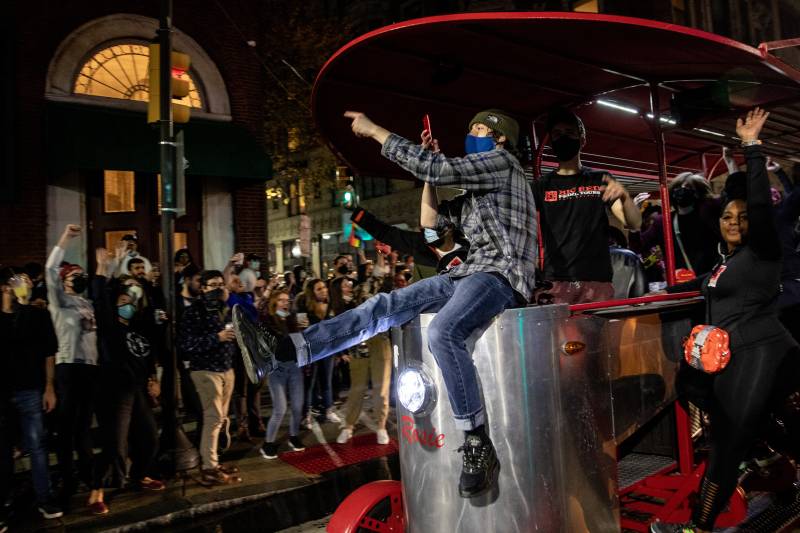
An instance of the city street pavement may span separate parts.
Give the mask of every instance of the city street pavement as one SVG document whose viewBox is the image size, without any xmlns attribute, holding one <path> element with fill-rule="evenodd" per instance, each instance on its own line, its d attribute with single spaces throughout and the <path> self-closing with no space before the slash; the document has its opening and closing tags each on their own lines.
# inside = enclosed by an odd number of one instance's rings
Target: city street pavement
<svg viewBox="0 0 800 533">
<path fill-rule="evenodd" d="M 192 472 L 184 487 L 180 480 L 169 482 L 165 491 L 154 493 L 131 492 L 127 490 L 108 490 L 106 500 L 111 510 L 109 514 L 98 517 L 88 514 L 85 503 L 88 495 L 83 491 L 72 499 L 72 510 L 61 519 L 44 522 L 32 511 L 10 523 L 12 531 L 36 531 L 40 530 L 77 532 L 136 531 L 151 530 L 177 532 L 215 531 L 224 524 L 224 529 L 240 532 L 255 531 L 276 531 L 304 523 L 312 523 L 331 514 L 348 494 L 365 483 L 379 479 L 399 479 L 399 465 L 397 454 L 381 457 L 318 475 L 308 474 L 279 459 L 266 461 L 259 455 L 260 439 L 253 439 L 252 444 L 234 440 L 233 446 L 220 458 L 223 462 L 236 464 L 241 470 L 242 484 L 210 488 L 199 485 L 197 471 Z M 333 423 L 315 423 L 311 430 L 301 430 L 300 436 L 306 447 L 321 443 L 334 443 L 340 426 Z M 285 421 L 277 440 L 282 443 L 279 453 L 287 451 Z M 356 435 L 373 432 L 360 423 L 356 429 Z M 396 435 L 393 412 L 388 429 L 391 436 Z M 362 423 L 367 419 L 362 413 Z"/>
<path fill-rule="evenodd" d="M 330 516 L 326 516 L 326 517 L 299 525 L 294 527 L 279 531 L 278 533 L 323 533 L 331 517 Z"/>
</svg>

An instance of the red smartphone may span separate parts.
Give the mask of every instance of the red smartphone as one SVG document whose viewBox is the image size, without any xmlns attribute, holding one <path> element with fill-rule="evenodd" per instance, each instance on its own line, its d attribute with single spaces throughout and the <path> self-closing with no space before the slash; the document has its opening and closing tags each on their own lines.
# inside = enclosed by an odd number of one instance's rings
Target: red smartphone
<svg viewBox="0 0 800 533">
<path fill-rule="evenodd" d="M 430 121 L 430 118 L 428 114 L 425 114 L 423 118 L 423 129 L 427 131 L 428 131 L 431 136 L 431 138 L 433 138 Z"/>
</svg>

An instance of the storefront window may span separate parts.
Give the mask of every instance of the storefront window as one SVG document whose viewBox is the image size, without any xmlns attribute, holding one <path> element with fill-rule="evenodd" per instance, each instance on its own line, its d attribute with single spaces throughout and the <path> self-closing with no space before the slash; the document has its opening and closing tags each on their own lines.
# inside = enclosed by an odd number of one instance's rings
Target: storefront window
<svg viewBox="0 0 800 533">
<path fill-rule="evenodd" d="M 103 198 L 104 196 L 104 212 L 109 213 L 135 212 L 135 179 L 133 171 L 105 170 L 104 175 Z"/>
</svg>

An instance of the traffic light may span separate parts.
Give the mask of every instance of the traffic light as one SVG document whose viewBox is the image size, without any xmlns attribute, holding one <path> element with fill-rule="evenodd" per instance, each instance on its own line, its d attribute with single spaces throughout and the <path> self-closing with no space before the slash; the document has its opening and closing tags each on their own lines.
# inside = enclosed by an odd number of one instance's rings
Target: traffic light
<svg viewBox="0 0 800 533">
<path fill-rule="evenodd" d="M 353 204 L 354 195 L 354 191 L 352 190 L 352 186 L 348 186 L 343 192 L 342 197 L 342 205 L 345 207 L 351 207 Z"/>
<path fill-rule="evenodd" d="M 347 209 L 355 209 L 358 205 L 358 198 L 353 183 L 353 178 L 349 174 L 347 167 L 341 166 L 336 167 L 336 187 L 337 203 Z"/>
<path fill-rule="evenodd" d="M 172 100 L 171 109 L 172 120 L 176 123 L 185 123 L 189 121 L 190 115 L 190 106 L 174 101 L 186 97 L 189 93 L 189 81 L 180 77 L 189 69 L 190 61 L 188 54 L 171 51 L 171 76 L 170 91 Z M 149 46 L 149 90 L 148 113 L 148 123 L 157 123 L 160 119 L 160 96 L 161 92 L 160 81 L 160 45 L 152 42 Z"/>
</svg>

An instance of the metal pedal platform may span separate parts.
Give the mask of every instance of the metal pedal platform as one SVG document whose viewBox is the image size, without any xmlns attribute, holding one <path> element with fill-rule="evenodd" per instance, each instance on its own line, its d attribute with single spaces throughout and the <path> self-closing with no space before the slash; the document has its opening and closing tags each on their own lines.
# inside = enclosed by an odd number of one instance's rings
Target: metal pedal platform
<svg viewBox="0 0 800 533">
<path fill-rule="evenodd" d="M 772 494 L 762 493 L 754 497 L 748 505 L 750 513 L 747 521 L 735 527 L 722 530 L 721 533 L 738 533 L 742 532 L 753 533 L 789 533 L 800 529 L 800 489 L 794 493 L 794 498 L 785 498 L 779 502 Z"/>
<path fill-rule="evenodd" d="M 634 453 L 630 453 L 618 462 L 618 485 L 620 492 L 653 474 L 657 473 L 675 464 L 674 458 L 657 455 Z"/>
</svg>

